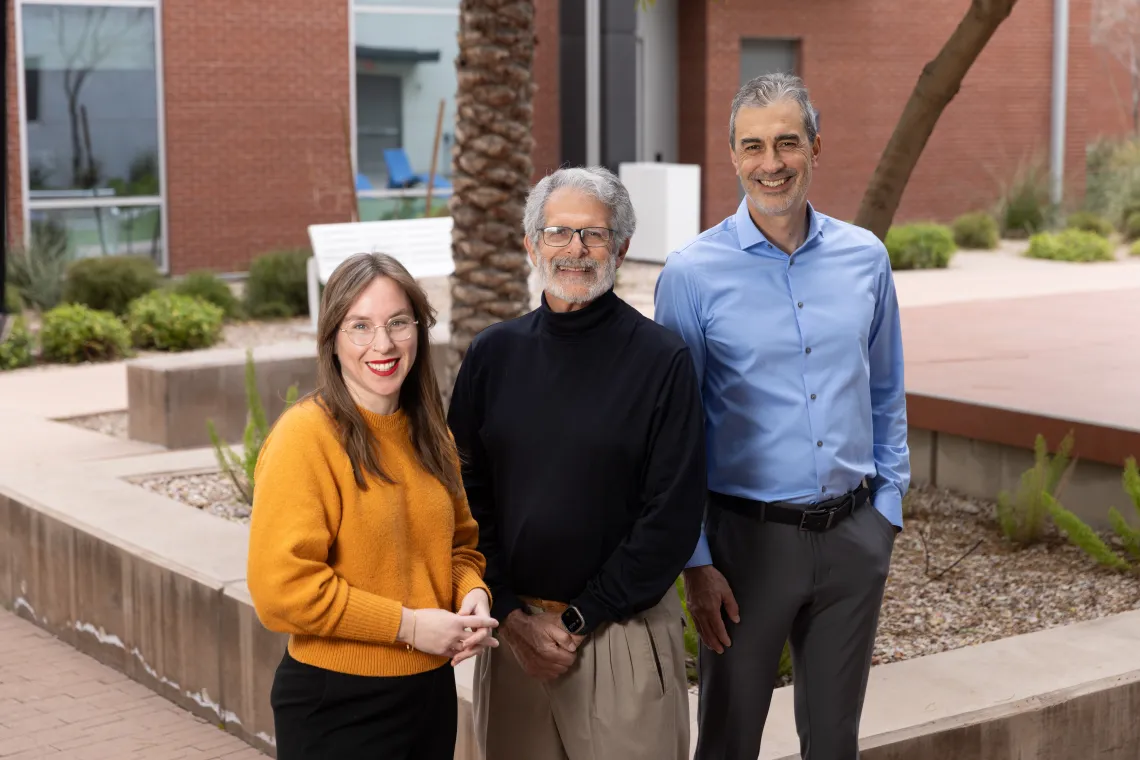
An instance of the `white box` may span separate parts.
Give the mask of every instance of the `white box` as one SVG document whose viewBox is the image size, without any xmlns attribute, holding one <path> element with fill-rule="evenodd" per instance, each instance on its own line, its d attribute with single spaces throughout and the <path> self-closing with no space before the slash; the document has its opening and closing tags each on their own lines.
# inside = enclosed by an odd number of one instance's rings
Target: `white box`
<svg viewBox="0 0 1140 760">
<path fill-rule="evenodd" d="M 700 231 L 700 165 L 647 162 L 632 162 L 619 164 L 619 177 L 628 190 L 637 218 L 637 226 L 627 254 L 629 260 L 664 263 L 668 254 L 696 236 Z"/>
</svg>

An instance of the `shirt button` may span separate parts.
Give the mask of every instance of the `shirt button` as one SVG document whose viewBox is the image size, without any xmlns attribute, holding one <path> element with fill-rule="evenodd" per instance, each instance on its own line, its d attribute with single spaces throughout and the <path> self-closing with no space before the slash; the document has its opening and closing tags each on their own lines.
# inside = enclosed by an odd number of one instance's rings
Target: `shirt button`
<svg viewBox="0 0 1140 760">
<path fill-rule="evenodd" d="M 797 305 L 799 308 L 803 308 L 803 302 L 801 301 L 802 302 L 798 302 Z"/>
<path fill-rule="evenodd" d="M 808 354 L 810 354 L 812 350 L 809 346 L 808 348 L 805 349 L 805 353 Z"/>
<path fill-rule="evenodd" d="M 817 397 L 815 393 L 814 393 L 810 395 L 811 400 L 815 400 Z"/>
<path fill-rule="evenodd" d="M 817 447 L 822 447 L 823 444 L 822 441 L 817 441 Z"/>
<path fill-rule="evenodd" d="M 827 490 L 826 486 L 825 486 L 821 488 L 821 492 L 824 492 L 824 494 Z"/>
</svg>

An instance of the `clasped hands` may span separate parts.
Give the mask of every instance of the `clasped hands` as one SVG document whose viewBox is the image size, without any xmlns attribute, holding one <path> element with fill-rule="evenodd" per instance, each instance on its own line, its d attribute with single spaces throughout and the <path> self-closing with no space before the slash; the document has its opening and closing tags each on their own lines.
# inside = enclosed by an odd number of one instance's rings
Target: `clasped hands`
<svg viewBox="0 0 1140 760">
<path fill-rule="evenodd" d="M 514 610 L 507 617 L 503 627 L 503 635 L 523 670 L 531 677 L 543 681 L 551 681 L 566 673 L 573 664 L 584 637 L 570 634 L 563 626 L 559 615 L 549 612 L 529 614 L 522 610 Z"/>
<path fill-rule="evenodd" d="M 482 589 L 474 589 L 465 596 L 458 611 L 454 613 L 447 610 L 427 608 L 414 610 L 403 608 L 397 640 L 427 654 L 451 657 L 452 667 L 477 654 L 483 649 L 497 647 L 499 643 L 490 633 L 499 623 L 490 615 L 488 594 Z"/>
</svg>

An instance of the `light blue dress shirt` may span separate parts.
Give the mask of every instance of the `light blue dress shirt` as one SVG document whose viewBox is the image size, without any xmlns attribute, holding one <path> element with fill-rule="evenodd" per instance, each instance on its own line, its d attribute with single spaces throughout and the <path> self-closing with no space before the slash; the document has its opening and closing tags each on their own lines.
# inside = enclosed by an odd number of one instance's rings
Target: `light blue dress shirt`
<svg viewBox="0 0 1140 760">
<path fill-rule="evenodd" d="M 884 245 L 869 231 L 808 209 L 809 227 L 804 244 L 790 256 L 769 242 L 752 221 L 744 198 L 735 214 L 668 256 L 655 290 L 655 321 L 679 333 L 688 344 L 699 378 L 706 416 L 709 490 L 756 500 L 812 503 L 842 495 L 867 478 L 873 505 L 895 526 L 902 527 L 902 500 L 910 481 L 900 315 L 888 256 Z M 712 564 L 707 539 L 703 532 L 688 567 Z"/>
</svg>

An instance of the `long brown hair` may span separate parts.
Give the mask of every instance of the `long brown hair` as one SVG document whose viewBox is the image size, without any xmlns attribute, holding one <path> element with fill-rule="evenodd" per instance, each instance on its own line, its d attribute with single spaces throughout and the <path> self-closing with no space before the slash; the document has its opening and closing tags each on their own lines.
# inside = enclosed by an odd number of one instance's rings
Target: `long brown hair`
<svg viewBox="0 0 1140 760">
<path fill-rule="evenodd" d="M 412 444 L 421 466 L 436 478 L 452 493 L 458 493 L 461 488 L 452 441 L 431 356 L 430 331 L 436 322 L 436 313 L 420 285 L 394 257 L 381 253 L 360 253 L 349 257 L 334 270 L 322 295 L 318 325 L 318 369 L 317 386 L 313 393 L 333 419 L 351 463 L 357 486 L 366 490 L 365 472 L 370 473 L 386 483 L 393 481 L 382 468 L 373 434 L 345 384 L 336 350 L 338 332 L 352 305 L 363 290 L 379 277 L 387 277 L 400 286 L 412 304 L 418 339 L 417 356 L 400 390 L 399 404 L 408 419 Z"/>
</svg>

